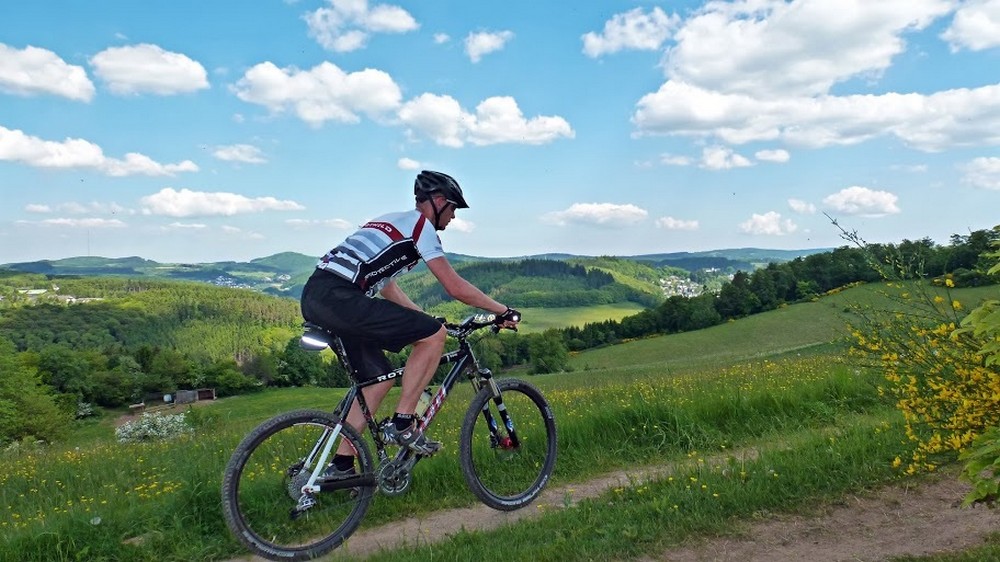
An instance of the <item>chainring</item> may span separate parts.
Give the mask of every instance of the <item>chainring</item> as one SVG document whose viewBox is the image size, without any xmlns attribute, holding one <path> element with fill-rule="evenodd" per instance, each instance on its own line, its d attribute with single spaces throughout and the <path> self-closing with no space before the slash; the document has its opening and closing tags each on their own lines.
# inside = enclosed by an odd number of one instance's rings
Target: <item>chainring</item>
<svg viewBox="0 0 1000 562">
<path fill-rule="evenodd" d="M 407 491 L 411 483 L 411 473 L 410 468 L 413 464 L 405 461 L 401 463 L 393 460 L 386 460 L 380 466 L 377 472 L 377 479 L 380 491 L 389 496 L 399 496 Z"/>
</svg>

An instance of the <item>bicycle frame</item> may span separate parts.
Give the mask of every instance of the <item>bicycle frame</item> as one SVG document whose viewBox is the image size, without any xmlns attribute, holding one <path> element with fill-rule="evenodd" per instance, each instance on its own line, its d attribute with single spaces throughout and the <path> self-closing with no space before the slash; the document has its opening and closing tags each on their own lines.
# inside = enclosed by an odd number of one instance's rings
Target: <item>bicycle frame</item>
<svg viewBox="0 0 1000 562">
<path fill-rule="evenodd" d="M 342 421 L 335 429 L 326 429 L 304 461 L 304 466 L 314 466 L 312 475 L 306 485 L 314 491 L 350 488 L 358 485 L 363 475 L 327 483 L 316 484 L 316 480 L 322 472 L 331 456 L 332 445 L 338 436 L 350 407 L 357 401 L 375 444 L 378 462 L 382 463 L 388 460 L 386 446 L 373 413 L 365 400 L 363 389 L 402 377 L 405 368 L 401 367 L 367 381 L 356 380 L 340 338 L 330 333 L 330 338 L 322 343 L 331 347 L 354 382 L 332 413 Z M 442 354 L 438 365 L 452 364 L 426 410 L 417 420 L 421 432 L 427 428 L 441 408 L 462 374 L 466 372 L 475 394 L 488 384 L 492 390 L 493 399 L 499 407 L 500 417 L 511 438 L 508 446 L 517 447 L 518 442 L 512 421 L 502 403 L 502 398 L 490 370 L 480 366 L 467 339 L 471 333 L 484 326 L 461 326 L 445 324 L 449 334 L 458 340 L 459 349 Z M 487 407 L 482 411 L 494 443 L 499 443 L 498 427 L 497 421 Z M 397 453 L 396 461 L 406 461 L 413 453 L 404 448 Z M 365 478 L 364 482 L 369 483 L 371 478 Z M 412 462 L 418 461 L 422 457 L 418 456 Z M 318 458 L 319 462 L 312 464 Z"/>
</svg>

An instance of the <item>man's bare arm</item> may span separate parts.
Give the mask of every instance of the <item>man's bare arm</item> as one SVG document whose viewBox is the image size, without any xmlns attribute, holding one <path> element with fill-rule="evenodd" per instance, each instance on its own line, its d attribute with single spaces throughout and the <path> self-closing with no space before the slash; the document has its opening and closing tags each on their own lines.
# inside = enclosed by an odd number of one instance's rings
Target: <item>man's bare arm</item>
<svg viewBox="0 0 1000 562">
<path fill-rule="evenodd" d="M 429 269 L 442 285 L 447 293 L 452 297 L 468 305 L 502 315 L 508 308 L 491 298 L 459 275 L 444 256 L 426 262 Z"/>
</svg>

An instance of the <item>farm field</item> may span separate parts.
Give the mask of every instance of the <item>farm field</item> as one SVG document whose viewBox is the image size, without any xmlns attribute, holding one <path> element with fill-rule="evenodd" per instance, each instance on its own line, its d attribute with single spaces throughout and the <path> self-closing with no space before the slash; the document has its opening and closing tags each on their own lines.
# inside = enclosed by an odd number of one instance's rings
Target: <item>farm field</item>
<svg viewBox="0 0 1000 562">
<path fill-rule="evenodd" d="M 488 532 L 462 533 L 444 543 L 374 554 L 376 560 L 419 556 L 438 560 L 489 559 L 501 544 L 507 559 L 569 560 L 646 558 L 691 538 L 725 532 L 734 519 L 797 509 L 902 479 L 892 460 L 906 453 L 902 424 L 889 399 L 879 396 L 880 375 L 845 362 L 840 339 L 845 335 L 844 312 L 850 300 L 879 299 L 872 287 L 859 287 L 809 303 L 797 305 L 693 333 L 664 336 L 582 353 L 573 358 L 576 371 L 530 378 L 552 402 L 560 432 L 560 456 L 552 486 L 568 488 L 609 472 L 654 464 L 676 466 L 670 476 L 607 490 L 568 509 L 556 509 L 530 522 Z M 297 408 L 331 408 L 343 391 L 308 388 L 279 390 L 221 400 L 190 410 L 196 433 L 176 440 L 126 446 L 114 441 L 110 422 L 84 427 L 78 441 L 50 448 L 23 447 L 0 456 L 0 533 L 0 560 L 227 560 L 246 555 L 224 527 L 219 502 L 221 470 L 237 443 L 253 425 L 277 413 Z M 445 451 L 417 466 L 413 488 L 401 498 L 377 497 L 361 531 L 413 516 L 426 517 L 439 510 L 475 505 L 457 467 L 457 430 L 470 392 L 459 385 L 430 431 L 445 443 Z M 971 301 L 988 291 L 975 290 L 955 297 Z"/>
<path fill-rule="evenodd" d="M 850 323 L 860 319 L 849 307 L 856 305 L 895 311 L 900 305 L 886 296 L 887 288 L 881 284 L 872 284 L 852 288 L 809 302 L 797 304 L 701 330 L 639 340 L 592 350 L 574 355 L 569 364 L 576 369 L 604 369 L 626 367 L 631 371 L 647 365 L 654 371 L 704 367 L 738 360 L 773 356 L 787 353 L 797 355 L 830 352 L 845 345 Z M 962 289 L 929 289 L 931 295 L 947 295 L 949 300 L 959 300 L 968 310 L 987 298 L 996 298 L 996 287 L 979 287 Z"/>
<path fill-rule="evenodd" d="M 525 319 L 519 326 L 519 330 L 528 333 L 542 332 L 551 328 L 564 328 L 570 326 L 582 326 L 587 323 L 602 322 L 608 320 L 620 321 L 624 317 L 638 313 L 644 309 L 641 305 L 629 302 L 581 307 L 549 308 L 537 308 L 525 307 L 520 309 Z"/>
</svg>

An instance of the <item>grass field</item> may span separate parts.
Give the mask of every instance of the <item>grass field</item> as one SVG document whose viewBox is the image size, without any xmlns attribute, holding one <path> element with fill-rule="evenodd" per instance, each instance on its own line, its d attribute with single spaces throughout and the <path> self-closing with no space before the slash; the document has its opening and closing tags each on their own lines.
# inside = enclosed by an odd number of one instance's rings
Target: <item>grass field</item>
<svg viewBox="0 0 1000 562">
<path fill-rule="evenodd" d="M 550 328 L 563 328 L 571 326 L 582 326 L 587 323 L 602 322 L 608 320 L 618 321 L 627 316 L 635 314 L 643 310 L 641 305 L 629 302 L 586 307 L 546 308 L 525 308 L 521 309 L 524 319 L 519 328 L 522 332 L 529 333 L 541 332 Z"/>
<path fill-rule="evenodd" d="M 665 547 L 696 536 L 725 531 L 731 518 L 791 509 L 901 477 L 891 461 L 906 452 L 902 424 L 891 403 L 876 391 L 881 376 L 847 363 L 842 352 L 845 313 L 850 302 L 882 302 L 874 285 L 691 333 L 652 338 L 579 354 L 573 358 L 574 372 L 531 377 L 551 402 L 559 427 L 559 460 L 552 485 L 576 482 L 613 470 L 642 464 L 679 462 L 747 446 L 763 451 L 754 462 L 690 468 L 676 478 L 609 492 L 574 509 L 545 514 L 540 520 L 487 533 L 459 534 L 454 540 L 425 549 L 387 552 L 378 559 L 425 558 L 440 560 L 491 559 L 502 544 L 505 559 L 624 559 L 653 555 Z M 0 561 L 119 560 L 152 561 L 224 560 L 244 553 L 225 528 L 219 503 L 221 472 L 236 444 L 255 424 L 279 412 L 300 408 L 331 409 L 343 391 L 308 388 L 277 390 L 226 399 L 191 410 L 197 429 L 192 437 L 135 445 L 116 444 L 110 419 L 80 427 L 77 440 L 49 447 L 25 447 L 0 454 Z M 442 508 L 468 505 L 476 501 L 465 487 L 456 459 L 458 427 L 470 395 L 467 386 L 459 385 L 430 429 L 446 450 L 418 465 L 412 490 L 398 498 L 377 497 L 363 525 L 370 526 Z M 989 288 L 957 295 L 968 303 L 997 290 Z M 395 389 L 385 404 L 395 403 Z"/>
<path fill-rule="evenodd" d="M 845 290 L 811 302 L 797 304 L 701 330 L 662 337 L 653 337 L 575 354 L 569 363 L 573 369 L 631 368 L 650 365 L 655 369 L 670 371 L 677 369 L 714 365 L 739 360 L 768 357 L 788 353 L 797 354 L 826 353 L 846 345 L 845 339 L 849 334 L 849 323 L 860 320 L 850 307 L 857 305 L 893 310 L 900 305 L 887 297 L 894 291 L 880 284 L 871 284 Z M 963 289 L 951 289 L 947 301 L 959 300 L 967 310 L 987 298 L 996 298 L 995 286 Z M 945 290 L 929 288 L 930 295 L 945 294 Z"/>
</svg>

